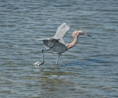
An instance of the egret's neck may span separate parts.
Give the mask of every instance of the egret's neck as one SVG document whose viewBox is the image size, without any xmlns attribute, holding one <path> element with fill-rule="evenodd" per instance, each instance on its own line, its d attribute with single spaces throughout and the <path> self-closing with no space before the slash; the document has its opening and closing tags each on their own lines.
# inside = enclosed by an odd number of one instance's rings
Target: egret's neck
<svg viewBox="0 0 118 98">
<path fill-rule="evenodd" d="M 69 49 L 73 47 L 77 44 L 78 40 L 78 36 L 74 37 L 74 38 L 73 42 L 72 42 L 67 45 L 67 49 Z"/>
</svg>

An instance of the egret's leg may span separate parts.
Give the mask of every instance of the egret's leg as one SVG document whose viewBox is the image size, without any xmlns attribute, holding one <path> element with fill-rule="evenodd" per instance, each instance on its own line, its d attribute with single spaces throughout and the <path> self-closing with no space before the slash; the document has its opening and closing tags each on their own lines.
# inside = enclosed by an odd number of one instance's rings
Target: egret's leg
<svg viewBox="0 0 118 98">
<path fill-rule="evenodd" d="M 44 52 L 50 52 L 50 49 L 46 49 L 48 50 L 45 49 L 43 51 L 42 49 L 42 53 L 43 61 L 38 65 L 40 65 L 44 64 L 45 60 L 44 62 Z"/>
<path fill-rule="evenodd" d="M 42 62 L 36 62 L 32 65 L 37 65 L 35 66 L 39 65 L 37 66 L 44 64 L 45 60 L 44 62 L 44 50 L 42 50 L 42 54 L 43 60 Z"/>
<path fill-rule="evenodd" d="M 61 54 L 58 54 L 58 57 L 56 63 L 58 66 L 58 62 Z"/>
<path fill-rule="evenodd" d="M 45 60 L 44 62 L 44 50 L 42 50 L 42 54 L 43 60 L 41 64 L 40 65 L 44 64 Z"/>
<path fill-rule="evenodd" d="M 46 50 L 45 48 L 43 51 L 42 49 L 42 53 L 43 61 L 38 65 L 40 65 L 44 64 L 45 60 L 44 62 L 44 53 L 46 52 L 50 52 L 52 50 L 48 49 Z"/>
<path fill-rule="evenodd" d="M 45 49 L 43 50 L 42 51 L 42 61 L 40 62 L 36 62 L 32 65 L 37 65 L 35 66 L 39 65 L 37 66 L 44 64 L 45 60 L 44 62 L 44 53 L 47 52 L 51 53 L 51 49 Z M 60 57 L 60 56 L 61 55 L 57 56 Z M 58 65 L 58 60 L 57 63 Z"/>
</svg>

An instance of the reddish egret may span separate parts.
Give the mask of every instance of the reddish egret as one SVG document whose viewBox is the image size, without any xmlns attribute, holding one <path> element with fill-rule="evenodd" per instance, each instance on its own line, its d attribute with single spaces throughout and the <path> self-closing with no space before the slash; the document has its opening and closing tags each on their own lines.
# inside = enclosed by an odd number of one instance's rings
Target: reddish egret
<svg viewBox="0 0 118 98">
<path fill-rule="evenodd" d="M 45 49 L 43 51 L 42 49 L 43 61 L 41 62 L 37 62 L 33 64 L 36 65 L 42 65 L 44 62 L 44 52 L 49 52 L 58 54 L 58 58 L 57 59 L 56 64 L 58 64 L 58 62 L 60 55 L 69 49 L 73 47 L 77 44 L 78 40 L 78 36 L 81 35 L 83 35 L 91 37 L 92 36 L 88 35 L 82 31 L 74 31 L 72 35 L 74 39 L 73 42 L 72 42 L 68 44 L 65 43 L 63 39 L 63 38 L 68 31 L 70 30 L 70 26 L 69 26 L 65 23 L 63 23 L 57 30 L 55 35 L 53 36 L 55 37 L 49 38 L 39 39 L 42 40 L 44 45 L 45 45 Z"/>
</svg>

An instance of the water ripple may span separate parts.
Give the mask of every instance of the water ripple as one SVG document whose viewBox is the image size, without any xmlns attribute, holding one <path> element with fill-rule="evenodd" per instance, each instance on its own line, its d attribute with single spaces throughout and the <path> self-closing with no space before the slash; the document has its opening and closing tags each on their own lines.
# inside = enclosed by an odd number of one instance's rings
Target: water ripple
<svg viewBox="0 0 118 98">
<path fill-rule="evenodd" d="M 118 19 L 117 15 L 118 7 L 118 0 L 106 0 L 108 1 L 98 0 L 100 1 L 94 0 L 90 1 L 84 0 L 74 0 L 66 1 L 60 0 L 56 1 L 52 0 L 48 1 L 40 0 L 14 0 L 2 0 L 0 3 L 0 67 L 1 65 L 0 74 L 0 87 L 1 85 L 0 93 L 1 98 L 16 98 L 18 97 L 43 98 L 60 98 L 117 98 L 118 96 L 118 76 L 117 68 L 118 61 L 118 57 L 117 46 L 118 38 L 117 34 L 118 30 Z M 57 58 L 57 54 L 45 54 L 45 64 L 41 66 L 33 66 L 34 62 L 42 60 L 41 50 L 44 48 L 41 41 L 36 40 L 38 39 L 48 37 L 52 37 L 55 33 L 59 25 L 63 23 L 63 22 L 67 22 L 71 27 L 71 29 L 65 37 L 65 41 L 69 44 L 72 40 L 73 42 L 72 33 L 75 30 L 82 30 L 88 34 L 92 35 L 92 39 L 84 36 L 79 36 L 79 41 L 77 45 L 73 48 L 61 55 L 59 61 L 59 65 L 56 65 L 55 62 Z"/>
</svg>

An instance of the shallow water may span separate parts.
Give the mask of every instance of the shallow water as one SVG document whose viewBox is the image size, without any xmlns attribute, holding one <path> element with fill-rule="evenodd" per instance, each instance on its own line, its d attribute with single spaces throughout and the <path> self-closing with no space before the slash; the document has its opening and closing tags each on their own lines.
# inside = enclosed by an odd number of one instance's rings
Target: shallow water
<svg viewBox="0 0 118 98">
<path fill-rule="evenodd" d="M 0 0 L 0 68 L 0 97 L 3 98 L 117 98 L 118 96 L 118 45 L 118 0 L 92 0 L 91 1 L 85 0 L 72 0 L 68 1 L 58 0 L 57 1 L 51 0 L 31 0 Z M 84 36 L 80 36 L 78 44 L 73 48 L 61 55 L 58 66 L 55 63 L 57 56 L 56 54 L 52 54 L 46 53 L 45 58 L 46 61 L 44 65 L 39 66 L 33 66 L 33 63 L 37 61 L 41 61 L 42 59 L 41 51 L 44 47 L 41 41 L 36 40 L 38 39 L 48 37 L 52 37 L 59 25 L 64 22 L 68 23 L 71 27 L 71 29 L 65 37 L 65 41 L 69 44 L 72 40 L 73 42 L 72 33 L 75 30 L 82 30 L 88 34 L 93 36 L 92 38 Z"/>
</svg>

